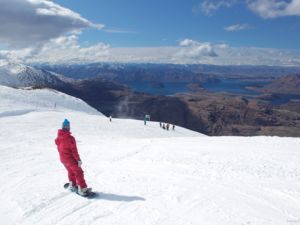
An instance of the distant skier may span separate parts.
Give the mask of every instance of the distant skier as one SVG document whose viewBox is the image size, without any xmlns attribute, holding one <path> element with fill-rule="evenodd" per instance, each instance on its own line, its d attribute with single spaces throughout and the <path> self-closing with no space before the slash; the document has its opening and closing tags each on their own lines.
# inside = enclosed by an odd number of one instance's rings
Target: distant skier
<svg viewBox="0 0 300 225">
<path fill-rule="evenodd" d="M 169 122 L 166 126 L 166 129 L 169 130 L 169 125 L 170 127 Z"/>
<path fill-rule="evenodd" d="M 162 127 L 162 122 L 159 122 L 160 127 Z"/>
<path fill-rule="evenodd" d="M 109 121 L 112 122 L 112 116 L 110 114 L 109 119 Z"/>
<path fill-rule="evenodd" d="M 172 130 L 175 131 L 175 125 L 173 123 L 172 128 Z"/>
<path fill-rule="evenodd" d="M 58 129 L 58 135 L 55 141 L 60 156 L 60 160 L 67 170 L 68 172 L 68 176 L 70 185 L 69 186 L 70 190 L 74 191 L 78 187 L 78 194 L 84 196 L 88 194 L 91 189 L 87 187 L 84 177 L 84 173 L 81 167 L 82 163 L 77 149 L 76 142 L 75 138 L 71 135 L 70 128 L 70 123 L 66 118 L 62 124 L 62 129 Z"/>
<path fill-rule="evenodd" d="M 163 122 L 162 127 L 165 131 L 166 128 L 164 123 Z"/>
</svg>

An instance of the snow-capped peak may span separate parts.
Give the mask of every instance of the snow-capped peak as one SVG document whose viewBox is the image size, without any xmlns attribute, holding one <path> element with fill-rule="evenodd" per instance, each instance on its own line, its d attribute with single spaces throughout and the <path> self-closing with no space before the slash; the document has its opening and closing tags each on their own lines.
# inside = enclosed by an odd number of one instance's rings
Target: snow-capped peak
<svg viewBox="0 0 300 225">
<path fill-rule="evenodd" d="M 2 61 L 1 63 L 0 61 L 0 85 L 3 85 L 13 87 L 17 87 L 40 86 L 50 86 L 58 85 L 64 82 L 61 76 L 58 76 L 58 75 L 51 72 L 39 69 L 36 69 L 32 67 L 20 64 Z"/>
</svg>

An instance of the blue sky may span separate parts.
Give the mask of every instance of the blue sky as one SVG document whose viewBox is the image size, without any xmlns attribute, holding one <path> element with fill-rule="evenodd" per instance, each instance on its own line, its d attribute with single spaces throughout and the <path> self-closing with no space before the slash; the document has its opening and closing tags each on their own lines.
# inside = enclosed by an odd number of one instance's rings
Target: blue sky
<svg viewBox="0 0 300 225">
<path fill-rule="evenodd" d="M 300 0 L 183 0 L 179 1 L 169 0 L 159 1 L 155 0 L 54 0 L 0 0 L 0 60 L 12 61 L 20 63 L 52 63 L 56 64 L 63 63 L 117 62 L 184 63 L 231 65 L 267 65 L 300 66 Z"/>
<path fill-rule="evenodd" d="M 87 30 L 81 35 L 80 40 L 95 43 L 101 41 L 108 43 L 112 46 L 120 47 L 131 46 L 155 46 L 176 45 L 177 42 L 186 38 L 202 41 L 215 42 L 224 42 L 232 46 L 239 47 L 286 48 L 287 49 L 300 49 L 300 16 L 283 16 L 275 18 L 263 18 L 252 11 L 243 3 L 237 3 L 229 8 L 224 7 L 208 15 L 201 11 L 201 4 L 204 1 L 194 0 L 183 0 L 179 1 L 169 0 L 131 0 L 127 1 L 121 0 L 86 0 L 82 1 L 58 0 L 56 2 L 79 13 L 85 18 L 95 23 L 102 23 L 106 25 L 105 29 L 100 31 L 94 30 Z M 245 24 L 249 25 L 247 29 L 233 32 L 226 31 L 224 28 L 236 24 Z M 106 28 L 108 30 L 115 30 L 116 33 L 105 32 Z M 120 33 L 116 32 L 120 29 Z"/>
</svg>

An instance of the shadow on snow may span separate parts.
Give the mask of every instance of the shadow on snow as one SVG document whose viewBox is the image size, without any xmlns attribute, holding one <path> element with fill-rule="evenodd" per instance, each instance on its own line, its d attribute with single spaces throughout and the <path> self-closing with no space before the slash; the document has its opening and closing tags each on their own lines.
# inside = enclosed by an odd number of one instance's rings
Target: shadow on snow
<svg viewBox="0 0 300 225">
<path fill-rule="evenodd" d="M 126 202 L 139 201 L 144 201 L 147 199 L 137 196 L 127 196 L 112 194 L 100 192 L 96 192 L 96 197 L 95 195 L 94 199 L 99 199 L 111 201 L 122 201 Z"/>
</svg>

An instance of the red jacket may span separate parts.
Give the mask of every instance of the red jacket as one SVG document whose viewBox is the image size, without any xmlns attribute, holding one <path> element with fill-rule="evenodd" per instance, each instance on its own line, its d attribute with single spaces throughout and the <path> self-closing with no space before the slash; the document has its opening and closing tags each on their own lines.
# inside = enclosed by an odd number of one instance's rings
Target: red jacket
<svg viewBox="0 0 300 225">
<path fill-rule="evenodd" d="M 71 134 L 70 132 L 65 130 L 59 129 L 57 138 L 55 140 L 56 145 L 59 152 L 61 162 L 64 164 L 78 164 L 78 162 L 80 159 L 77 148 L 75 139 Z"/>
</svg>

